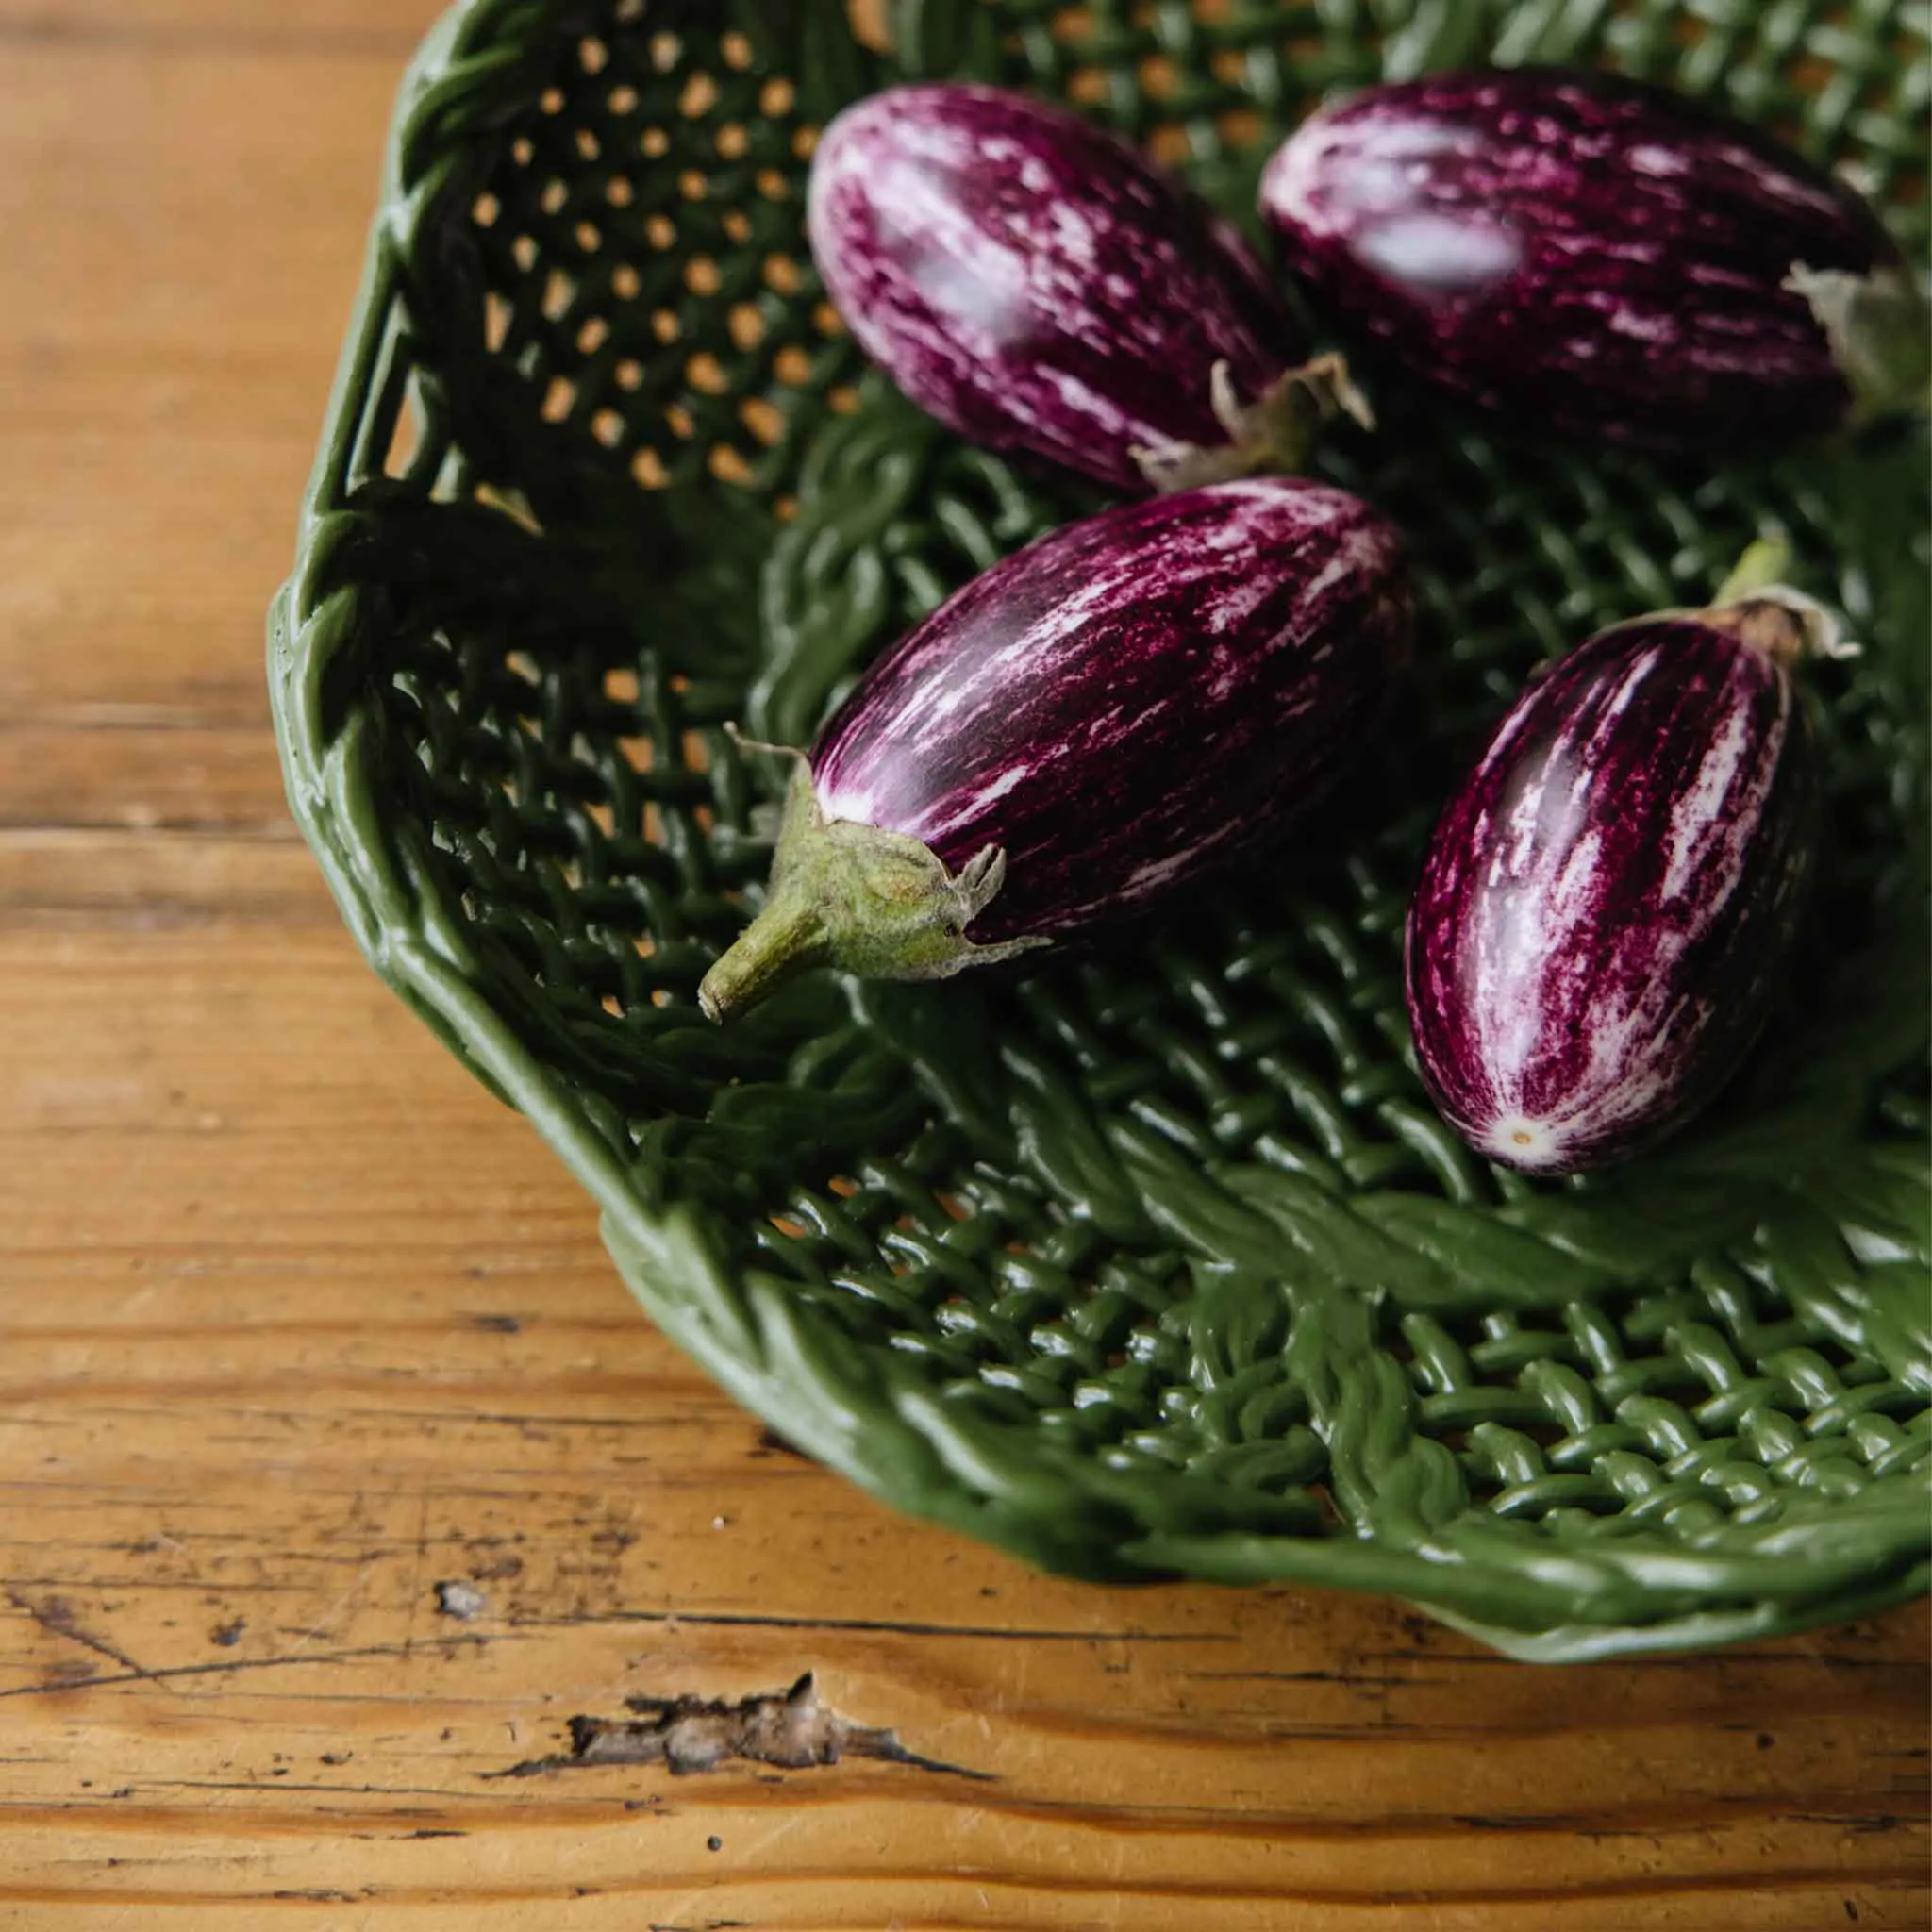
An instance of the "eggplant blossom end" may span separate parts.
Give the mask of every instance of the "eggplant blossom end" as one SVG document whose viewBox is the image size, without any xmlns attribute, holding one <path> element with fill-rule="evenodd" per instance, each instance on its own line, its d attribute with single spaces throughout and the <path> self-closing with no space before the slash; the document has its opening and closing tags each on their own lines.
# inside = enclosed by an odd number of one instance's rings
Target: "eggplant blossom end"
<svg viewBox="0 0 1932 1932">
<path fill-rule="evenodd" d="M 1909 269 L 1887 267 L 1865 275 L 1795 263 L 1782 285 L 1807 301 L 1827 339 L 1835 360 L 1854 396 L 1853 424 L 1861 425 L 1897 414 L 1923 412 L 1932 406 L 1932 311 Z"/>
<path fill-rule="evenodd" d="M 1376 425 L 1370 404 L 1351 377 L 1344 357 L 1328 353 L 1288 372 L 1252 404 L 1240 400 L 1227 362 L 1216 362 L 1211 375 L 1211 402 L 1217 419 L 1229 436 L 1226 443 L 1209 448 L 1181 442 L 1132 452 L 1150 486 L 1162 494 L 1262 475 L 1299 474 L 1306 466 L 1324 426 L 1342 414 L 1371 431 Z"/>
<path fill-rule="evenodd" d="M 996 897 L 1006 878 L 1005 854 L 989 847 L 955 874 L 920 840 L 854 821 L 827 820 L 819 807 L 809 768 L 801 760 L 791 782 L 766 905 L 731 948 L 714 963 L 699 989 L 699 1004 L 707 1018 L 723 1024 L 758 1003 L 800 971 L 825 964 L 870 979 L 935 980 L 1010 958 L 1047 942 L 1038 938 L 983 946 L 965 938 L 965 927 Z"/>
</svg>

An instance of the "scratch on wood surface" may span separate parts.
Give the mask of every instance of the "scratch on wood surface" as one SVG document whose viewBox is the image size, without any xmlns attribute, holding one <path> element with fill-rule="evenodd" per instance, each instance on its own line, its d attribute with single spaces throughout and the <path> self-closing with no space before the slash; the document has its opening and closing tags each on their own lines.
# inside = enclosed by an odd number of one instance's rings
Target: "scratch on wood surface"
<svg viewBox="0 0 1932 1932">
<path fill-rule="evenodd" d="M 633 1716 L 617 1720 L 580 1715 L 569 1719 L 572 1744 L 569 1753 L 525 1761 L 486 1776 L 523 1777 L 549 1772 L 617 1765 L 663 1765 L 676 1775 L 712 1771 L 736 1760 L 792 1770 L 836 1765 L 845 1757 L 874 1759 L 991 1782 L 994 1774 L 923 1757 L 905 1748 L 891 1730 L 854 1724 L 819 1702 L 813 1674 L 808 1671 L 785 1692 L 756 1695 L 736 1702 L 634 1697 L 625 1701 Z"/>
<path fill-rule="evenodd" d="M 378 1644 L 327 1651 L 147 1668 L 111 1649 L 102 1652 L 125 1667 L 115 1674 L 100 1674 L 53 1685 L 19 1685 L 0 1689 L 0 1699 L 28 1698 L 64 1691 L 94 1689 L 144 1680 L 173 1690 L 175 1680 L 192 1678 L 228 1678 L 246 1673 L 302 1667 L 330 1666 L 376 1658 L 408 1658 L 413 1653 L 404 1644 Z M 439 1653 L 447 1658 L 461 1648 L 485 1649 L 493 1640 L 483 1635 L 449 1633 L 434 1640 Z"/>
<path fill-rule="evenodd" d="M 121 1666 L 138 1679 L 162 1683 L 162 1677 L 116 1646 L 93 1635 L 80 1621 L 79 1613 L 66 1598 L 54 1594 L 37 1601 L 11 1588 L 5 1592 L 9 1603 L 44 1631 L 76 1644 Z M 98 1680 L 90 1678 L 61 1684 L 60 1689 L 75 1689 Z"/>
</svg>

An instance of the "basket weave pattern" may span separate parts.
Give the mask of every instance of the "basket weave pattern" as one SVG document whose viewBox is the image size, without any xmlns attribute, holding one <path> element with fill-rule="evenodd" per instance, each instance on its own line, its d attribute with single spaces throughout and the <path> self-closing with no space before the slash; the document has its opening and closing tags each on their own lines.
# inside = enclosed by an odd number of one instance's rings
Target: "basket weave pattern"
<svg viewBox="0 0 1932 1932">
<path fill-rule="evenodd" d="M 1757 1635 L 1895 1600 L 1927 1580 L 1926 789 L 1923 443 L 1720 471 L 1520 442 L 1386 389 L 1386 435 L 1340 446 L 1324 469 L 1383 505 L 1411 535 L 1427 619 L 1414 691 L 1387 735 L 1282 859 L 1096 953 L 1013 981 L 864 989 L 815 974 L 725 1033 L 697 1014 L 696 980 L 758 902 L 774 779 L 723 726 L 804 742 L 864 661 L 974 572 L 1100 499 L 958 444 L 867 376 L 819 292 L 801 228 L 811 138 L 844 100 L 902 76 L 975 75 L 1064 95 L 1135 134 L 1241 216 L 1270 146 L 1326 92 L 1472 58 L 1597 60 L 1726 100 L 1857 175 L 1922 254 L 1931 45 L 1900 5 L 1260 4 L 1260 0 L 905 0 L 889 57 L 855 39 L 836 0 L 469 0 L 432 35 L 405 90 L 369 274 L 271 647 L 291 799 L 375 965 L 492 1088 L 526 1112 L 600 1201 L 611 1253 L 654 1318 L 786 1435 L 884 1497 L 1078 1574 L 1304 1580 L 1399 1592 L 1530 1657 Z M 1827 891 L 1796 1000 L 1729 1101 L 1668 1153 L 1588 1185 L 1535 1185 L 1480 1162 L 1433 1116 L 1410 1066 L 1398 974 L 1405 898 L 1441 795 L 1531 665 L 1611 620 L 1705 596 L 1765 523 L 1777 523 L 1869 649 L 1820 677 L 1835 775 Z"/>
</svg>

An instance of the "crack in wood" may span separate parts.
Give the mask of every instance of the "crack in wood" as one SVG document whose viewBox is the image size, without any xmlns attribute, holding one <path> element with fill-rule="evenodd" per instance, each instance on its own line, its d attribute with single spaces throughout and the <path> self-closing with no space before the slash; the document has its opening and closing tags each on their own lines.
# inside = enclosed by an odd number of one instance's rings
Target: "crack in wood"
<svg viewBox="0 0 1932 1932">
<path fill-rule="evenodd" d="M 631 1717 L 615 1719 L 577 1714 L 569 1720 L 570 1752 L 521 1762 L 485 1777 L 510 1778 L 596 1767 L 662 1765 L 675 1775 L 711 1772 L 736 1760 L 794 1771 L 835 1765 L 846 1757 L 874 1759 L 944 1774 L 993 1783 L 992 1774 L 926 1757 L 907 1749 L 891 1730 L 855 1724 L 819 1701 L 813 1673 L 806 1672 L 784 1692 L 753 1695 L 735 1702 L 679 1698 L 631 1697 L 625 1702 Z"/>
<path fill-rule="evenodd" d="M 1104 1628 L 1082 1629 L 769 1613 L 614 1608 L 562 1616 L 523 1616 L 512 1621 L 515 1630 L 554 1629 L 633 1624 L 675 1626 L 766 1629 L 892 1635 L 902 1637 L 1024 1642 L 1061 1642 L 1092 1645 L 1120 1643 L 1186 1646 L 1234 1644 L 1242 1641 L 1237 1630 L 1171 1631 Z"/>
</svg>

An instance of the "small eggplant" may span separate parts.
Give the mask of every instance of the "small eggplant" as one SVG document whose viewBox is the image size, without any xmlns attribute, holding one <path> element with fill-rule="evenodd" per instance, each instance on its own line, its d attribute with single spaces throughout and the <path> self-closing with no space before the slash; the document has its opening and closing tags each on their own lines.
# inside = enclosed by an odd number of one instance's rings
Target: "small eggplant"
<svg viewBox="0 0 1932 1932">
<path fill-rule="evenodd" d="M 971 582 L 873 666 L 793 774 L 765 908 L 705 978 L 699 1002 L 712 1020 L 728 1019 L 796 970 L 824 962 L 873 978 L 935 979 L 1011 958 L 1144 908 L 1158 895 L 1255 852 L 1328 785 L 1378 715 L 1407 657 L 1412 606 L 1394 528 L 1341 490 L 1284 479 L 1249 479 L 1124 506 L 1048 535 Z"/>
<path fill-rule="evenodd" d="M 1767 582 L 1776 568 L 1755 551 L 1711 608 L 1650 615 L 1599 633 L 1529 687 L 1505 717 L 1472 776 L 1440 820 L 1407 927 L 1407 1000 L 1420 1067 L 1440 1111 L 1474 1148 L 1503 1165 L 1547 1174 L 1579 1171 L 1640 1152 L 1699 1111 L 1734 1074 L 1766 1022 L 1800 920 L 1811 874 L 1819 790 L 1817 743 L 1791 669 L 1803 656 L 1840 652 L 1826 614 L 1799 593 Z"/>
<path fill-rule="evenodd" d="M 1929 361 L 1926 308 L 1898 248 L 1860 197 L 1768 135 L 1661 90 L 1605 75 L 1524 69 L 1444 75 L 1370 90 L 1308 120 L 1274 155 L 1262 178 L 1261 213 L 1282 241 L 1288 264 L 1338 314 L 1382 341 L 1414 377 L 1491 408 L 1571 433 L 1667 451 L 1790 440 L 1924 403 Z"/>
<path fill-rule="evenodd" d="M 891 89 L 849 107 L 826 128 L 812 161 L 808 218 L 813 254 L 832 301 L 863 349 L 918 407 L 986 448 L 1035 455 L 1136 495 L 1299 466 L 1317 424 L 1339 408 L 1368 418 L 1337 357 L 1306 363 L 1297 327 L 1245 242 L 1214 210 L 1109 133 L 1076 115 L 1009 92 L 977 85 L 930 84 Z"/>
</svg>

